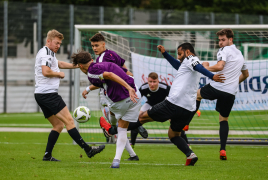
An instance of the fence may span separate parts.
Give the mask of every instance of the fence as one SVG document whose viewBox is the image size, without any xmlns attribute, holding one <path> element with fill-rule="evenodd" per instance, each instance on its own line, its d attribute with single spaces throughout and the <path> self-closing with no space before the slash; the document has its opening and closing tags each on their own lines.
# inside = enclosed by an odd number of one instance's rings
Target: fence
<svg viewBox="0 0 268 180">
<path fill-rule="evenodd" d="M 74 24 L 130 24 L 134 25 L 151 24 L 180 24 L 184 25 L 197 24 L 268 24 L 268 16 L 254 15 L 214 13 L 184 12 L 173 10 L 145 10 L 130 8 L 115 8 L 87 6 L 62 5 L 52 4 L 32 3 L 10 2 L 5 1 L 0 3 L 0 19 L 4 20 L 0 22 L 0 49 L 0 81 L 0 113 L 5 112 L 33 112 L 40 111 L 33 97 L 34 87 L 34 70 L 35 56 L 37 52 L 45 43 L 46 32 L 51 29 L 56 29 L 64 34 L 64 38 L 63 43 L 57 55 L 58 60 L 69 62 L 73 49 L 73 30 Z M 70 70 L 64 70 L 66 77 L 61 83 L 59 91 L 69 108 L 72 109 L 73 79 L 73 72 Z M 91 109 L 98 109 L 98 99 L 93 100 Z M 97 98 L 96 94 L 91 94 L 92 96 Z"/>
</svg>

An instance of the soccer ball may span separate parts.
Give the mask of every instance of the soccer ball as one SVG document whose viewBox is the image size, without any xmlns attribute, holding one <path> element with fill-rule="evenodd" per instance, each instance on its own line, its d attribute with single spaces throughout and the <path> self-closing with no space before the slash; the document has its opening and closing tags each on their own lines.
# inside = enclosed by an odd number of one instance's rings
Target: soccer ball
<svg viewBox="0 0 268 180">
<path fill-rule="evenodd" d="M 88 108 L 84 106 L 80 106 L 76 108 L 73 113 L 73 117 L 76 121 L 80 123 L 84 123 L 88 121 L 90 119 L 91 115 L 89 108 Z"/>
</svg>

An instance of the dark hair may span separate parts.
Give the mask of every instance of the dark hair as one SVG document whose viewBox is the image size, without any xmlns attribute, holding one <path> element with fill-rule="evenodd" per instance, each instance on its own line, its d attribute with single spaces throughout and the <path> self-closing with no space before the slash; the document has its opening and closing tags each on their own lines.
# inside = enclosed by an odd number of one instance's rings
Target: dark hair
<svg viewBox="0 0 268 180">
<path fill-rule="evenodd" d="M 193 46 L 189 43 L 184 43 L 180 45 L 179 45 L 177 49 L 181 48 L 181 49 L 185 51 L 188 50 L 195 55 L 195 52 Z"/>
<path fill-rule="evenodd" d="M 147 76 L 155 80 L 156 79 L 158 79 L 158 74 L 154 72 L 152 72 Z"/>
<path fill-rule="evenodd" d="M 90 53 L 83 50 L 79 51 L 77 53 L 73 53 L 71 57 L 72 59 L 72 64 L 75 66 L 80 63 L 82 64 L 86 64 L 90 61 L 91 61 L 92 58 Z"/>
<path fill-rule="evenodd" d="M 104 36 L 100 33 L 98 33 L 96 34 L 89 39 L 91 42 L 96 42 L 105 41 L 105 40 Z"/>
<path fill-rule="evenodd" d="M 217 32 L 216 35 L 218 36 L 227 35 L 225 36 L 229 39 L 230 38 L 234 38 L 234 34 L 232 30 L 229 28 L 225 28 L 227 29 L 223 29 Z"/>
</svg>

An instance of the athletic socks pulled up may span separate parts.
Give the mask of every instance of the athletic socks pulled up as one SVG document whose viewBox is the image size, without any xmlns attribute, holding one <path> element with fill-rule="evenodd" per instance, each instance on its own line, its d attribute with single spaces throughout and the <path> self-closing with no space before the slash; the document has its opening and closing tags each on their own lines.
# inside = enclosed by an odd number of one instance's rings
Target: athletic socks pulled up
<svg viewBox="0 0 268 180">
<path fill-rule="evenodd" d="M 221 120 L 220 125 L 219 133 L 221 146 L 220 150 L 227 150 L 225 149 L 226 145 L 229 131 L 229 128 L 228 121 L 222 121 Z"/>
<path fill-rule="evenodd" d="M 75 142 L 82 148 L 86 151 L 87 151 L 87 152 L 91 150 L 91 147 L 87 144 L 86 143 L 81 136 L 76 128 L 75 128 L 68 130 L 68 132 L 69 134 Z"/>
<path fill-rule="evenodd" d="M 137 122 L 133 123 L 134 122 L 130 122 L 127 130 L 129 131 L 130 130 L 134 130 L 138 128 L 139 126 L 143 126 L 142 125 L 138 119 Z"/>
<path fill-rule="evenodd" d="M 191 150 L 186 142 L 183 138 L 179 136 L 176 136 L 170 139 L 173 144 L 177 146 L 177 148 L 183 152 L 187 157 L 189 157 L 193 151 Z"/>
<path fill-rule="evenodd" d="M 121 159 L 122 154 L 126 146 L 127 140 L 128 142 L 127 135 L 127 128 L 124 128 L 118 127 L 118 132 L 116 146 L 116 154 L 114 159 L 116 159 L 120 161 Z"/>
<path fill-rule="evenodd" d="M 185 140 L 188 145 L 189 143 L 187 137 L 185 133 L 185 131 L 181 131 L 181 137 Z"/>
<path fill-rule="evenodd" d="M 51 157 L 52 151 L 54 147 L 54 145 L 55 145 L 60 134 L 56 131 L 52 130 L 49 135 L 48 138 L 48 140 L 46 148 L 45 157 Z"/>
</svg>

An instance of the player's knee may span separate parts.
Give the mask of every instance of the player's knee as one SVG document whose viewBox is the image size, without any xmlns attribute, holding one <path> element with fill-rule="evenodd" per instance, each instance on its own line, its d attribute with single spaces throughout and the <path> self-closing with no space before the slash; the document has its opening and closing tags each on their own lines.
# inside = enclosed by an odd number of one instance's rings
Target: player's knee
<svg viewBox="0 0 268 180">
<path fill-rule="evenodd" d="M 64 123 L 59 123 L 53 126 L 53 130 L 54 130 L 60 133 L 63 129 L 64 127 Z"/>
</svg>

